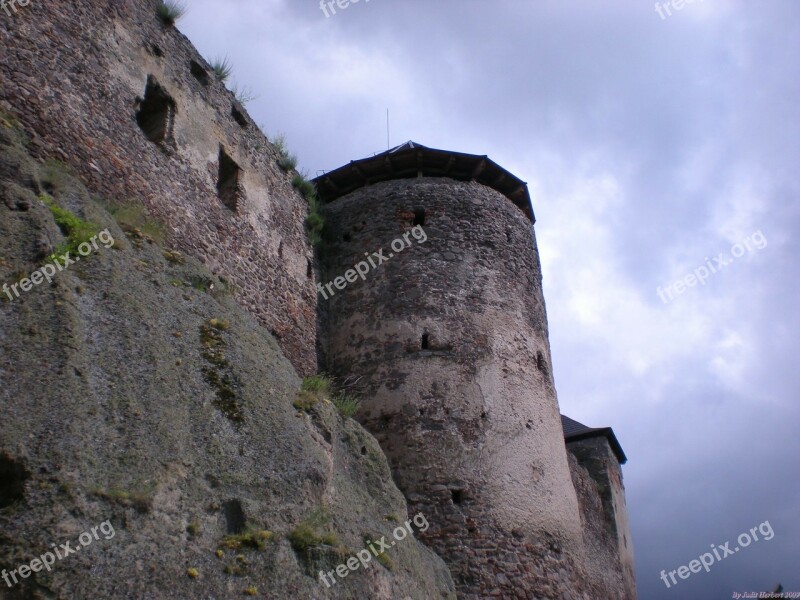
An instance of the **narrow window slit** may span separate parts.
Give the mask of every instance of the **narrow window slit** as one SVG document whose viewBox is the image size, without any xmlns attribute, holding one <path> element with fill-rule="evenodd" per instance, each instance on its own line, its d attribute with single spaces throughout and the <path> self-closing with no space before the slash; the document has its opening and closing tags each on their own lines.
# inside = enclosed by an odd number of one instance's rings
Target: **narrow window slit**
<svg viewBox="0 0 800 600">
<path fill-rule="evenodd" d="M 246 523 L 246 518 L 241 503 L 238 499 L 232 499 L 223 503 L 223 512 L 226 524 L 226 530 L 229 535 L 241 534 L 245 529 Z"/>
</svg>

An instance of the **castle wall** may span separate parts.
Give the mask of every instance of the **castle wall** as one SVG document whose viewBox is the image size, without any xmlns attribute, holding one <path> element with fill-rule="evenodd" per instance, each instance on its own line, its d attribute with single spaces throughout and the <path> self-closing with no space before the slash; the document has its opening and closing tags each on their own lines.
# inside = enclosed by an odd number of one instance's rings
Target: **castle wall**
<svg viewBox="0 0 800 600">
<path fill-rule="evenodd" d="M 326 206 L 329 237 L 326 241 L 322 281 L 334 280 L 370 253 L 383 249 L 388 257 L 391 242 L 406 233 L 424 209 L 426 241 L 404 250 L 373 270 L 366 281 L 354 282 L 328 300 L 322 300 L 327 369 L 339 375 L 361 377 L 364 400 L 358 418 L 379 440 L 390 461 L 395 479 L 410 503 L 410 510 L 424 512 L 432 526 L 424 538 L 449 564 L 461 597 L 558 598 L 597 598 L 583 572 L 583 539 L 577 499 L 570 475 L 550 365 L 550 354 L 538 256 L 531 221 L 504 196 L 482 185 L 445 179 L 420 178 L 389 181 L 362 188 Z"/>
<path fill-rule="evenodd" d="M 121 202 L 138 200 L 170 228 L 169 244 L 195 257 L 229 281 L 237 300 L 274 333 L 284 353 L 302 375 L 316 372 L 317 315 L 322 325 L 320 345 L 328 371 L 359 377 L 365 401 L 359 417 L 380 441 L 413 514 L 421 510 L 431 524 L 425 540 L 447 560 L 463 597 L 611 598 L 633 586 L 633 565 L 620 470 L 595 447 L 571 445 L 566 453 L 553 381 L 538 253 L 531 223 L 506 197 L 482 185 L 443 179 L 396 180 L 360 189 L 329 204 L 322 282 L 332 281 L 381 248 L 389 255 L 391 242 L 409 232 L 421 209 L 428 240 L 404 250 L 319 306 L 304 220 L 308 207 L 277 163 L 278 153 L 179 30 L 163 27 L 155 16 L 156 0 L 37 0 L 0 19 L 0 107 L 16 116 L 32 138 L 30 149 L 39 158 L 57 158 L 71 167 L 94 193 Z M 622 566 L 623 581 L 602 572 Z M 601 558 L 587 562 L 585 544 Z"/>
<path fill-rule="evenodd" d="M 277 152 L 184 36 L 174 28 L 165 28 L 156 17 L 156 0 L 37 0 L 0 19 L 0 108 L 12 113 L 33 137 L 31 147 L 37 158 L 57 158 L 72 167 L 92 191 L 115 201 L 139 200 L 171 228 L 169 245 L 192 255 L 229 281 L 237 300 L 274 333 L 285 354 L 302 374 L 316 372 L 316 295 L 309 266 L 313 256 L 304 228 L 307 203 L 291 188 L 290 177 L 277 166 Z M 152 137 L 167 136 L 162 144 L 150 141 L 137 121 L 137 111 L 148 101 L 145 92 L 149 76 L 173 101 L 166 131 L 151 131 Z M 241 170 L 238 183 L 218 191 L 221 148 Z"/>
<path fill-rule="evenodd" d="M 636 599 L 636 594 L 633 549 L 625 500 L 621 466 L 605 437 L 600 436 L 567 443 L 570 468 L 579 503 L 587 553 L 590 559 L 587 563 L 592 578 L 608 590 L 615 590 L 621 600 Z"/>
</svg>

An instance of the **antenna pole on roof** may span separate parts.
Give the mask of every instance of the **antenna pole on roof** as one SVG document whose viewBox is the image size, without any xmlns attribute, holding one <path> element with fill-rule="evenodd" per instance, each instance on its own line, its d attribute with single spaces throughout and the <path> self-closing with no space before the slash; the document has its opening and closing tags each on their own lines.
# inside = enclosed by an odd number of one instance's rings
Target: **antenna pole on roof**
<svg viewBox="0 0 800 600">
<path fill-rule="evenodd" d="M 390 139 L 389 118 L 389 110 L 387 107 L 387 150 L 391 149 L 390 148 Z"/>
</svg>

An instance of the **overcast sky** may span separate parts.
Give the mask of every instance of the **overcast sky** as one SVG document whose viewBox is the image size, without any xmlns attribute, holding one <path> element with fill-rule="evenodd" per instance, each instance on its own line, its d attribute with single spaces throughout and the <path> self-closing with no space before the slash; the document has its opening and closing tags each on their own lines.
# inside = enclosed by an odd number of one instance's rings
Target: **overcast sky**
<svg viewBox="0 0 800 600">
<path fill-rule="evenodd" d="M 189 13 L 178 25 L 208 59 L 227 54 L 235 65 L 234 79 L 260 96 L 247 109 L 268 134 L 283 132 L 311 176 L 386 149 L 386 108 L 390 110 L 392 146 L 410 139 L 432 147 L 487 155 L 529 183 L 537 222 L 556 382 L 562 412 L 591 426 L 612 426 L 630 460 L 624 469 L 641 599 L 731 598 L 734 591 L 768 591 L 781 581 L 788 591 L 800 591 L 800 431 L 798 341 L 800 190 L 800 1 L 697 0 L 661 18 L 652 1 L 500 0 L 363 0 L 327 18 L 316 0 L 189 0 Z M 775 534 L 668 588 L 658 577 L 731 540 L 768 520 Z M 665 290 L 679 279 L 694 286 Z"/>
</svg>

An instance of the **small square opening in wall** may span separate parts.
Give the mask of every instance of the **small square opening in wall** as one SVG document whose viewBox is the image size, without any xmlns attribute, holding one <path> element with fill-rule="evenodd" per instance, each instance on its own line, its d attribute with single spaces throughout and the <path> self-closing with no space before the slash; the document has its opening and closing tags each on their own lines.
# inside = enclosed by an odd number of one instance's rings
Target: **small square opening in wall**
<svg viewBox="0 0 800 600">
<path fill-rule="evenodd" d="M 414 217 L 412 222 L 413 226 L 424 226 L 425 224 L 426 214 L 425 209 L 417 207 L 414 211 Z"/>
<path fill-rule="evenodd" d="M 172 98 L 161 85 L 160 86 L 153 76 L 148 76 L 144 99 L 140 103 L 136 118 L 138 125 L 152 143 L 160 144 L 171 140 L 173 132 L 176 104 Z"/>
<path fill-rule="evenodd" d="M 219 158 L 219 171 L 217 189 L 219 198 L 226 206 L 232 210 L 236 210 L 242 194 L 240 183 L 241 170 L 237 163 L 230 158 L 222 147 L 220 147 Z"/>
<path fill-rule="evenodd" d="M 201 64 L 196 61 L 192 60 L 190 63 L 190 72 L 198 81 L 204 85 L 208 85 L 210 81 L 210 77 L 208 72 Z"/>
<path fill-rule="evenodd" d="M 241 111 L 234 105 L 231 110 L 231 114 L 233 118 L 237 123 L 240 127 L 245 128 L 247 127 L 248 123 L 247 119 L 242 111 Z"/>
</svg>

